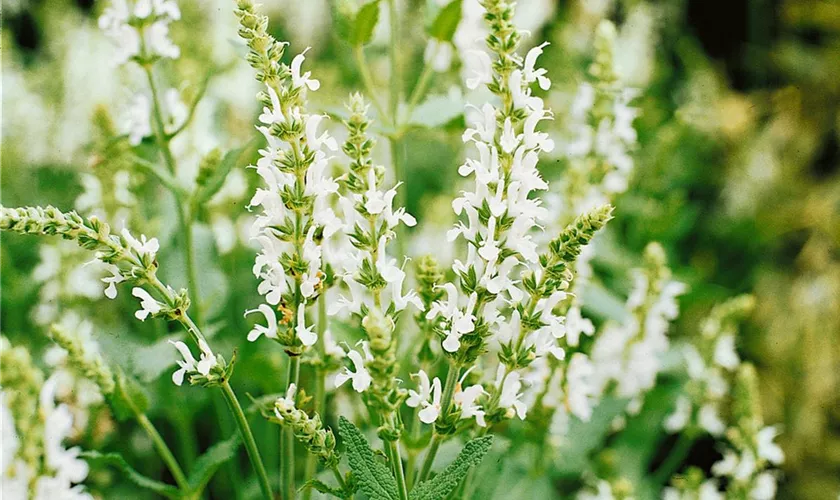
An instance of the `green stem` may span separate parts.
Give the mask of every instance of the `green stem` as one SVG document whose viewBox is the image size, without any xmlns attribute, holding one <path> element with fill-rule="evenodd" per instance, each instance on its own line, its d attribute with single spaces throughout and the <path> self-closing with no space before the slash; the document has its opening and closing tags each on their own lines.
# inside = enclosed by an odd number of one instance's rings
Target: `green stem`
<svg viewBox="0 0 840 500">
<path fill-rule="evenodd" d="M 440 415 L 445 416 L 449 409 L 460 372 L 460 367 L 454 363 L 450 362 L 444 388 Z M 421 472 L 417 480 L 418 483 L 424 481 L 429 477 L 434 460 L 443 439 L 441 435 L 435 433 L 432 439 L 429 450 L 425 458 Z"/>
<path fill-rule="evenodd" d="M 391 461 L 394 474 L 397 481 L 399 495 L 401 500 L 408 500 L 408 492 L 406 483 L 405 474 L 400 454 L 399 446 L 397 441 L 387 440 L 386 445 L 388 450 L 388 454 Z"/>
<path fill-rule="evenodd" d="M 362 46 L 356 46 L 353 51 L 356 62 L 358 68 L 369 99 L 374 105 L 381 120 L 389 125 L 393 125 L 392 117 L 389 116 L 384 107 L 380 102 L 377 96 L 370 71 L 365 56 L 364 51 Z"/>
<path fill-rule="evenodd" d="M 194 315 L 197 323 L 201 324 L 201 302 L 198 287 L 197 271 L 195 267 L 192 228 L 192 216 L 189 212 L 187 201 L 180 190 L 170 190 L 175 197 L 178 208 L 178 219 L 181 232 L 184 236 L 184 254 L 187 271 L 188 290 L 194 304 Z M 150 65 L 144 63 L 143 68 L 148 81 L 152 97 L 154 129 L 156 140 L 170 174 L 177 175 L 176 163 L 170 147 L 170 139 L 165 132 L 163 117 L 159 94 L 152 70 Z"/>
<path fill-rule="evenodd" d="M 420 473 L 417 479 L 418 484 L 424 481 L 429 477 L 434 460 L 442 441 L 442 437 L 438 434 L 433 435 L 428 452 L 426 456 Z"/>
<path fill-rule="evenodd" d="M 285 491 L 285 498 L 290 500 L 295 498 L 295 447 L 294 449 L 295 441 L 293 430 L 290 426 L 284 426 L 283 429 L 281 447 L 282 448 L 281 477 L 282 491 Z M 287 389 L 292 384 L 298 385 L 300 366 L 300 357 L 290 355 L 286 380 L 286 385 Z"/>
<path fill-rule="evenodd" d="M 322 422 L 325 418 L 326 412 L 326 405 L 325 370 L 320 366 L 316 366 L 315 373 L 314 406 L 314 412 L 321 416 Z M 323 294 L 317 301 L 317 311 L 318 315 L 317 324 L 317 333 L 318 337 L 315 348 L 321 360 L 325 360 L 324 334 L 328 325 L 326 302 L 326 298 Z M 314 454 L 307 454 L 304 471 L 304 479 L 308 480 L 315 477 L 317 466 L 317 460 Z M 304 500 L 309 500 L 311 497 L 312 488 L 307 488 L 304 494 Z"/>
<path fill-rule="evenodd" d="M 680 466 L 690 451 L 694 441 L 694 436 L 692 432 L 687 431 L 680 434 L 675 444 L 668 454 L 665 459 L 653 474 L 654 484 L 665 484 L 668 480 Z"/>
<path fill-rule="evenodd" d="M 391 71 L 390 78 L 390 91 L 389 95 L 390 101 L 391 122 L 396 125 L 398 118 L 399 105 L 400 101 L 401 77 L 399 59 L 399 32 L 400 28 L 398 14 L 395 0 L 388 0 L 389 15 L 390 23 L 390 44 L 389 55 Z"/>
<path fill-rule="evenodd" d="M 172 474 L 175 481 L 178 486 L 185 494 L 191 490 L 187 479 L 178 462 L 162 437 L 152 423 L 144 413 L 136 413 L 136 418 L 138 422 L 151 439 L 156 450 Z"/>
<path fill-rule="evenodd" d="M 272 500 L 272 493 L 268 477 L 250 427 L 240 404 L 228 381 L 226 379 L 221 386 L 221 388 L 230 409 L 235 418 L 250 460 L 255 470 L 260 487 L 266 500 Z"/>
<path fill-rule="evenodd" d="M 420 100 L 426 92 L 434 74 L 434 68 L 430 62 L 425 65 L 417 84 L 413 90 L 409 98 L 409 101 L 403 121 L 410 121 L 413 112 Z M 439 45 L 435 47 L 431 59 L 434 60 L 439 50 Z"/>
</svg>

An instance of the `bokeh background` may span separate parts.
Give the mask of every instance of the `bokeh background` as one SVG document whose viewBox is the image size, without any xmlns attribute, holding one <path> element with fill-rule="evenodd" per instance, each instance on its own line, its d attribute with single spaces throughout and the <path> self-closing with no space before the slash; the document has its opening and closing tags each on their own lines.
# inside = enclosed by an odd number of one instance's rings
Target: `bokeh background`
<svg viewBox="0 0 840 500">
<path fill-rule="evenodd" d="M 532 42 L 544 39 L 552 43 L 541 60 L 554 83 L 546 98 L 558 117 L 552 125 L 560 135 L 570 103 L 592 57 L 592 37 L 601 18 L 613 19 L 620 33 L 616 60 L 623 83 L 640 89 L 636 167 L 628 190 L 616 200 L 616 217 L 594 263 L 603 291 L 590 313 L 597 317 L 617 300 L 607 290 L 627 291 L 626 270 L 637 265 L 647 241 L 664 244 L 677 277 L 690 284 L 673 337 L 690 337 L 714 303 L 739 293 L 755 293 L 758 305 L 738 341 L 740 354 L 759 368 L 766 423 L 779 423 L 786 456 L 779 498 L 834 499 L 840 489 L 840 3 L 830 0 L 521 0 L 518 23 L 533 34 Z M 90 0 L 2 0 L 2 205 L 52 204 L 69 210 L 85 190 L 84 177 L 102 166 L 109 119 L 117 129 L 138 76 L 110 64 L 111 47 L 95 25 L 104 3 Z M 120 309 L 78 293 L 79 277 L 69 276 L 58 290 L 43 291 L 44 263 L 82 258 L 59 244 L 46 259 L 36 240 L 4 235 L 2 242 L 2 332 L 15 342 L 31 345 L 36 352 L 47 344 L 43 322 L 58 307 L 80 303 L 110 327 L 104 349 L 155 390 L 154 417 L 166 422 L 165 432 L 177 440 L 184 429 L 200 428 L 196 441 L 181 439 L 179 453 L 189 455 L 224 433 L 215 419 L 202 418 L 204 410 L 218 412 L 224 428 L 226 416 L 200 391 L 175 391 L 164 372 L 173 358 L 151 342 L 166 327 L 132 323 L 130 298 L 119 298 Z M 186 96 L 195 93 L 209 70 L 214 74 L 183 149 L 186 178 L 195 174 L 200 156 L 211 148 L 241 146 L 253 138 L 257 88 L 249 67 L 239 59 L 232 2 L 182 0 L 183 21 L 172 26 L 172 36 L 184 55 L 169 68 Z M 431 93 L 439 96 L 404 140 L 407 207 L 421 222 L 413 232 L 408 254 L 435 252 L 440 230 L 452 224 L 449 202 L 458 185 L 463 101 L 457 68 L 435 77 Z M 204 216 L 208 228 L 225 228 L 203 236 L 210 251 L 201 260 L 213 290 L 220 345 L 240 348 L 247 362 L 237 365 L 238 378 L 255 394 L 276 392 L 275 381 L 260 379 L 265 370 L 280 370 L 281 352 L 259 351 L 228 331 L 248 331 L 240 312 L 258 302 L 248 271 L 253 252 L 238 234 L 247 221 L 247 193 L 239 192 Z M 308 57 L 322 84 L 315 105 L 328 113 L 340 108 L 350 90 L 362 88 L 347 47 L 339 41 L 332 24 L 337 2 L 280 0 L 265 2 L 276 38 L 291 40 L 295 51 L 312 45 Z M 150 182 L 131 180 L 139 199 L 142 232 L 159 235 L 165 247 L 175 245 L 173 210 Z M 424 18 L 403 15 L 403 64 L 408 82 L 415 82 L 422 68 Z M 376 78 L 387 75 L 387 23 L 380 23 L 369 55 Z M 116 423 L 94 418 L 98 430 L 83 437 L 95 446 L 111 447 Z M 717 457 L 714 442 L 699 441 L 686 462 L 707 467 Z M 672 442 L 653 427 L 641 438 L 654 455 L 666 453 Z M 169 252 L 171 262 L 162 266 L 172 283 L 184 282 L 178 252 Z M 562 175 L 562 161 L 546 160 L 539 168 L 550 178 Z M 405 13 L 422 13 L 423 0 L 402 1 Z M 136 456 L 149 452 L 141 437 L 133 434 Z M 256 174 L 241 169 L 249 193 L 256 184 Z M 144 362 L 125 355 L 128 348 L 142 350 Z M 257 430 L 269 439 L 273 430 L 267 425 Z M 673 402 L 663 397 L 661 412 Z"/>
</svg>

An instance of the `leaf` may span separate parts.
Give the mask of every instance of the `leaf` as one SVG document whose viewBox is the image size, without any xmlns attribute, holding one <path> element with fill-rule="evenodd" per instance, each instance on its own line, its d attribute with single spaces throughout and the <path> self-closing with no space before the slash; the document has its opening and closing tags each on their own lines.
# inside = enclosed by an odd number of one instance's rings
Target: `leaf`
<svg viewBox="0 0 840 500">
<path fill-rule="evenodd" d="M 414 125 L 429 128 L 436 128 L 445 125 L 463 114 L 464 104 L 462 95 L 459 88 L 453 87 L 447 95 L 437 94 L 430 95 L 420 104 L 414 109 L 408 123 Z"/>
<path fill-rule="evenodd" d="M 447 497 L 466 476 L 469 469 L 478 465 L 491 448 L 493 435 L 474 439 L 468 442 L 453 462 L 439 474 L 430 480 L 422 482 L 413 489 L 410 495 L 410 500 L 441 500 Z"/>
<path fill-rule="evenodd" d="M 238 433 L 234 433 L 231 437 L 215 444 L 196 460 L 189 474 L 188 482 L 192 491 L 197 493 L 203 490 L 207 483 L 216 471 L 221 465 L 235 456 L 241 443 Z"/>
<path fill-rule="evenodd" d="M 121 471 L 127 479 L 137 486 L 154 492 L 162 496 L 169 498 L 177 499 L 182 497 L 182 492 L 176 487 L 150 478 L 141 474 L 131 467 L 121 455 L 117 453 L 109 453 L 105 454 L 95 451 L 84 451 L 79 455 L 85 459 L 92 465 L 110 465 L 115 467 Z"/>
<path fill-rule="evenodd" d="M 362 491 L 372 500 L 398 500 L 398 487 L 395 479 L 387 466 L 376 460 L 372 449 L 360 430 L 342 415 L 339 422 L 339 433 L 346 445 L 348 461 L 350 467 Z"/>
<path fill-rule="evenodd" d="M 197 187 L 193 201 L 194 205 L 199 206 L 210 200 L 222 187 L 226 178 L 230 172 L 239 162 L 246 151 L 250 149 L 254 141 L 252 141 L 242 147 L 233 149 L 227 152 L 211 175 L 202 184 Z"/>
<path fill-rule="evenodd" d="M 429 35 L 437 40 L 445 42 L 451 42 L 453 38 L 458 25 L 460 23 L 462 10 L 462 0 L 454 0 L 441 9 L 428 29 Z"/>
<path fill-rule="evenodd" d="M 348 498 L 349 496 L 343 489 L 332 487 L 317 479 L 314 478 L 307 481 L 300 487 L 298 491 L 302 491 L 308 488 L 312 488 L 321 493 L 334 496 L 340 498 Z"/>
<path fill-rule="evenodd" d="M 372 40 L 375 27 L 379 19 L 379 0 L 375 0 L 362 6 L 356 14 L 350 35 L 350 42 L 354 47 L 368 44 Z"/>
<path fill-rule="evenodd" d="M 149 401 L 144 389 L 132 378 L 128 376 L 117 366 L 115 377 L 115 388 L 113 393 L 109 397 L 109 403 L 115 415 L 118 420 L 125 420 L 133 418 L 138 414 L 145 413 L 149 406 Z"/>
</svg>

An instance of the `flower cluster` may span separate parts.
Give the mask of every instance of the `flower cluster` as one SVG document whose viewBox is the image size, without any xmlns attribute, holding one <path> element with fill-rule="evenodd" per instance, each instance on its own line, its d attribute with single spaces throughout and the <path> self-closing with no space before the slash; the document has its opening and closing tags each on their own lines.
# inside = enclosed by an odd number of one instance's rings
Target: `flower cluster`
<svg viewBox="0 0 840 500">
<path fill-rule="evenodd" d="M 737 369 L 731 393 L 732 401 L 731 419 L 725 433 L 727 446 L 723 449 L 723 458 L 712 466 L 712 474 L 718 479 L 704 479 L 700 471 L 691 471 L 684 477 L 675 478 L 670 488 L 666 489 L 664 498 L 670 499 L 691 498 L 690 492 L 694 490 L 703 491 L 707 496 L 701 497 L 712 499 L 735 498 L 748 498 L 758 500 L 770 500 L 775 498 L 777 487 L 777 477 L 772 467 L 780 465 L 784 460 L 784 452 L 774 441 L 779 432 L 775 427 L 764 425 L 758 395 L 758 383 L 755 369 L 751 364 L 743 363 Z M 722 494 L 719 490 L 720 483 L 726 483 L 726 494 Z"/>
<path fill-rule="evenodd" d="M 685 392 L 678 397 L 675 410 L 664 422 L 665 428 L 670 432 L 678 432 L 688 428 L 699 428 L 714 436 L 722 436 L 726 427 L 722 415 L 726 399 L 730 392 L 730 384 L 731 374 L 737 370 L 741 362 L 735 347 L 738 320 L 750 313 L 754 306 L 754 297 L 744 295 L 732 299 L 715 307 L 701 326 L 701 338 L 694 344 L 688 344 L 683 349 L 689 380 Z"/>
<path fill-rule="evenodd" d="M 592 350 L 591 358 L 596 367 L 596 384 L 603 392 L 611 382 L 615 383 L 615 393 L 618 397 L 631 399 L 628 409 L 632 414 L 640 409 L 645 392 L 653 387 L 662 364 L 661 358 L 669 346 L 667 334 L 669 323 L 678 316 L 679 310 L 676 299 L 686 291 L 686 285 L 671 279 L 671 272 L 667 265 L 664 250 L 660 244 L 650 243 L 644 251 L 644 267 L 633 272 L 633 287 L 626 303 L 629 318 L 621 324 L 609 324 L 598 335 Z"/>
<path fill-rule="evenodd" d="M 634 163 L 631 154 L 638 138 L 633 123 L 639 111 L 628 104 L 638 95 L 637 90 L 623 87 L 616 74 L 614 59 L 616 31 L 612 23 L 606 20 L 599 23 L 594 42 L 596 51 L 593 62 L 589 69 L 591 81 L 581 84 L 570 111 L 572 122 L 568 125 L 574 138 L 565 148 L 568 168 L 561 182 L 563 207 L 561 220 L 609 201 L 615 195 L 626 191 Z"/>
<path fill-rule="evenodd" d="M 257 127 L 268 143 L 255 167 L 264 184 L 251 199 L 250 207 L 259 207 L 263 210 L 254 223 L 253 236 L 262 248 L 253 267 L 253 273 L 261 281 L 258 290 L 268 304 L 281 310 L 283 330 L 276 329 L 275 316 L 260 308 L 269 324 L 264 331 L 276 333 L 276 339 L 290 351 L 298 353 L 315 343 L 316 337 L 305 323 L 305 307 L 321 294 L 327 285 L 322 244 L 341 228 L 341 222 L 330 207 L 330 199 L 339 187 L 328 171 L 329 152 L 337 150 L 337 142 L 326 132 L 318 133 L 324 115 L 311 115 L 306 112 L 307 92 L 317 90 L 321 83 L 311 77 L 311 72 L 302 70 L 306 50 L 294 57 L 290 65 L 280 62 L 287 44 L 277 41 L 266 32 L 268 17 L 255 14 L 252 2 L 240 1 L 236 13 L 240 21 L 240 36 L 245 39 L 250 50 L 247 60 L 257 72 L 257 80 L 265 84 L 265 91 L 259 95 L 264 107 L 259 119 L 262 125 Z"/>
<path fill-rule="evenodd" d="M 180 19 L 181 13 L 177 4 L 172 0 L 113 0 L 99 19 L 99 26 L 116 45 L 115 63 L 122 64 L 130 60 L 151 61 L 160 58 L 178 59 L 181 50 L 169 39 L 169 24 L 173 21 Z"/>
<path fill-rule="evenodd" d="M 17 498 L 87 500 L 92 498 L 80 484 L 88 475 L 88 464 L 79 457 L 81 450 L 77 448 L 65 448 L 63 443 L 73 429 L 73 417 L 69 408 L 62 404 L 56 406 L 57 381 L 52 378 L 43 383 L 43 376 L 33 364 L 28 352 L 20 347 L 12 347 L 6 337 L 0 337 L 0 360 L 3 366 L 0 379 L 0 415 L 2 423 L 2 462 L 0 466 L 0 485 L 4 497 Z"/>
</svg>

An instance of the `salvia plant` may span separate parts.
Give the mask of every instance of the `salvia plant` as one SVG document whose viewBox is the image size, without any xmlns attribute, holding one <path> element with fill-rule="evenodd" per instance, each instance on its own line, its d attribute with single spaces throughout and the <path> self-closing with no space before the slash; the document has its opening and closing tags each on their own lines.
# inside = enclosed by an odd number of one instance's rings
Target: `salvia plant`
<svg viewBox="0 0 840 500">
<path fill-rule="evenodd" d="M 123 118 L 116 124 L 107 109 L 96 110 L 90 150 L 92 160 L 74 207 L 0 207 L 0 230 L 45 237 L 32 278 L 39 288 L 31 317 L 52 343 L 41 360 L 26 348 L 0 337 L 3 498 L 103 499 L 104 471 L 114 472 L 133 490 L 176 499 L 209 498 L 208 484 L 224 475 L 230 498 L 310 498 L 314 495 L 385 500 L 468 498 L 540 498 L 558 494 L 581 498 L 772 499 L 783 453 L 773 440 L 781 430 L 763 423 L 755 369 L 737 354 L 738 323 L 755 306 L 752 296 L 739 296 L 712 309 L 694 337 L 672 346 L 668 333 L 687 287 L 672 274 L 664 247 L 651 242 L 625 279 L 630 285 L 608 319 L 588 316 L 588 291 L 603 231 L 633 171 L 637 90 L 623 85 L 615 69 L 616 29 L 605 20 L 594 31 L 592 61 L 568 113 L 565 135 L 550 131 L 555 115 L 544 98 L 552 83 L 539 57 L 552 48 L 515 24 L 514 2 L 503 0 L 428 2 L 429 25 L 424 67 L 409 95 L 403 95 L 399 11 L 396 0 L 336 3 L 339 31 L 352 53 L 363 86 L 326 112 L 314 96 L 329 80 L 307 49 L 276 38 L 268 19 L 251 0 L 237 0 L 228 7 L 238 26 L 229 32 L 257 84 L 259 112 L 249 143 L 229 150 L 190 132 L 212 79 L 225 70 L 212 64 L 200 83 L 188 82 L 171 64 L 192 46 L 174 44 L 169 29 L 182 19 L 176 0 L 112 0 L 99 17 L 99 28 L 112 42 L 112 60 L 130 75 Z M 465 158 L 451 167 L 460 176 L 459 194 L 445 204 L 455 224 L 435 235 L 434 247 L 412 252 L 409 232 L 419 221 L 406 210 L 402 144 L 434 77 L 457 66 L 468 95 L 460 134 Z M 647 480 L 621 467 L 620 450 L 597 450 L 603 440 L 631 431 L 663 372 L 684 372 L 685 384 L 656 425 L 679 438 Z M 194 429 L 159 430 L 151 417 L 156 399 L 175 396 L 186 408 L 199 394 L 213 401 L 214 415 L 198 415 L 203 424 L 228 429 L 200 455 L 183 442 Z M 103 297 L 118 311 L 133 302 L 133 327 L 156 322 L 144 361 L 132 361 L 132 351 L 112 359 L 106 320 L 86 314 L 85 304 Z M 237 321 L 222 319 L 212 268 L 200 264 L 210 245 L 219 261 L 248 260 L 253 293 L 238 301 Z M 535 476 L 561 464 L 577 476 L 554 492 L 535 492 L 500 480 L 511 456 L 525 456 Z M 163 464 L 167 472 L 154 478 L 132 455 L 76 446 L 130 430 Z M 378 89 L 366 54 L 382 10 L 390 20 L 389 90 Z M 679 467 L 694 442 L 707 436 L 719 442 L 720 458 L 709 470 Z M 149 222 L 148 187 L 169 194 L 167 225 Z M 170 368 L 169 388 L 138 374 L 137 364 Z M 253 376 L 264 393 L 246 394 L 233 388 Z M 247 323 L 232 345 L 218 334 Z M 239 361 L 239 352 L 256 350 L 264 361 Z M 559 177 L 549 166 L 563 164 Z"/>
</svg>

